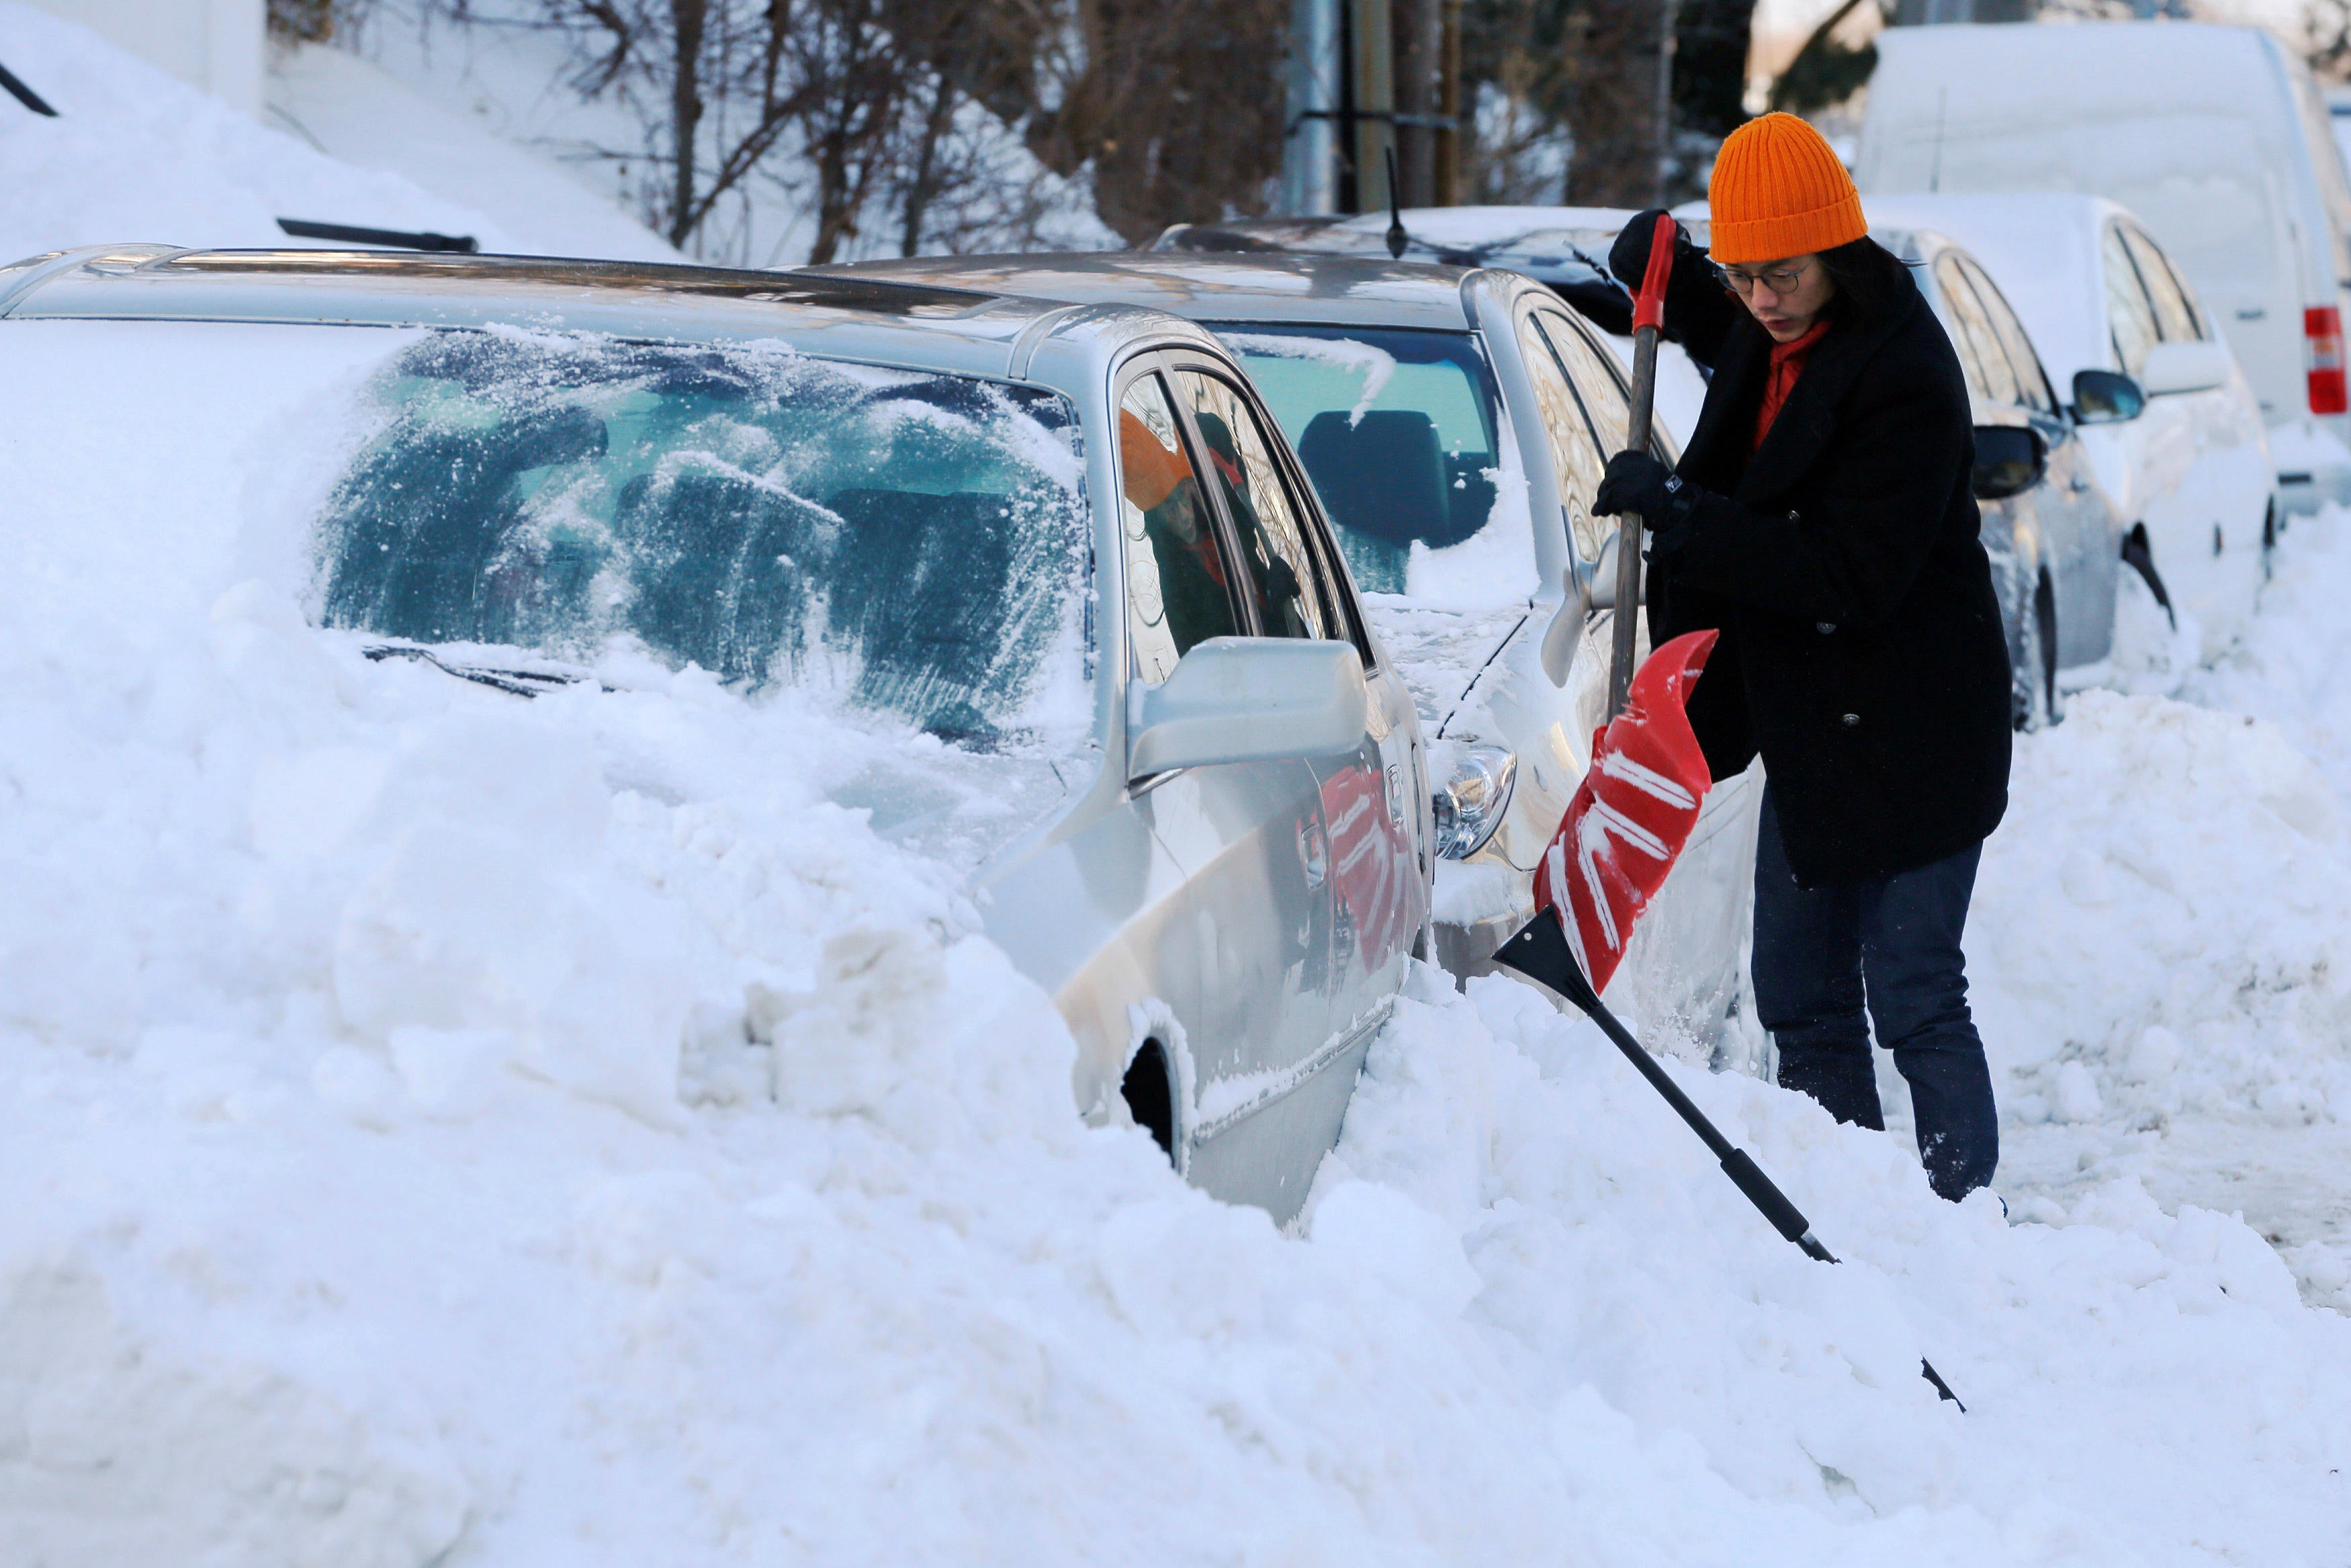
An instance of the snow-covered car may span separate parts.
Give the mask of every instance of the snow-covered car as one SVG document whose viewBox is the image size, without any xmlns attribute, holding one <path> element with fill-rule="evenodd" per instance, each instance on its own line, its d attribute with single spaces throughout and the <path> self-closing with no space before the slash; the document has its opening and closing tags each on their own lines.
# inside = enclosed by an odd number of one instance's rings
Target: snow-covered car
<svg viewBox="0 0 2351 1568">
<path fill-rule="evenodd" d="M 1035 295 L 1086 307 L 1129 301 L 1183 315 L 1211 327 L 1242 360 L 1318 488 L 1368 609 L 1414 691 L 1433 742 L 1447 857 L 1437 876 L 1437 951 L 1448 971 L 1475 974 L 1532 912 L 1531 876 L 1583 774 L 1604 710 L 1612 639 L 1614 524 L 1590 511 L 1604 461 L 1626 441 L 1627 390 L 1623 369 L 1598 332 L 1550 289 L 1516 273 L 1313 254 L 1168 252 L 938 258 L 867 263 L 829 271 Z M 1611 996 L 1641 1018 L 1677 1025 L 1708 1049 L 1731 1050 L 1746 1037 L 1725 1027 L 1739 1002 L 1761 774 L 1753 769 L 1714 788 L 1688 847 L 1636 933 Z"/>
<path fill-rule="evenodd" d="M 1633 358 L 1630 294 L 1609 274 L 1608 245 L 1635 213 L 1627 209 L 1471 204 L 1462 207 L 1404 209 L 1398 215 L 1407 234 L 1402 258 L 1452 265 L 1503 268 L 1545 284 L 1596 327 L 1629 369 Z M 1276 250 L 1370 256 L 1386 254 L 1390 213 L 1251 219 L 1172 225 L 1154 241 L 1155 250 L 1223 253 Z M 1654 413 L 1677 443 L 1687 439 L 1703 401 L 1706 380 L 1677 345 L 1660 343 Z"/>
<path fill-rule="evenodd" d="M 1876 224 L 1872 236 L 1907 264 L 1950 338 L 1968 382 L 1976 430 L 1975 488 L 2006 624 L 2016 683 L 2018 722 L 2022 727 L 2055 713 L 2060 670 L 2099 665 L 2111 656 L 2123 528 L 2114 500 L 2101 484 L 2069 405 L 2059 400 L 2028 332 L 1982 267 L 1966 249 L 1935 230 Z"/>
<path fill-rule="evenodd" d="M 2343 313 L 2351 306 L 2351 188 L 2324 102 L 2304 61 L 2263 28 L 2158 20 L 2070 26 L 1959 25 L 1892 27 L 1882 32 L 1853 167 L 1866 209 L 1877 192 L 2064 192 L 2110 198 L 2135 213 L 2210 303 L 2262 404 L 2283 505 L 2294 513 L 2351 498 L 2351 389 L 2346 389 Z"/>
<path fill-rule="evenodd" d="M 1306 478 L 1231 354 L 1194 324 L 1141 309 L 1083 310 L 942 288 L 674 265 L 324 252 L 198 252 L 130 244 L 50 254 L 0 270 L 0 343 L 11 399 L 40 399 L 69 364 L 78 386 L 129 385 L 169 364 L 256 379 L 332 361 L 317 405 L 256 451 L 256 487 L 288 521 L 254 533 L 253 571 L 301 587 L 317 637 L 496 689 L 500 701 L 604 688 L 665 692 L 698 666 L 706 695 L 855 724 L 873 743 L 839 760 L 828 794 L 961 878 L 981 929 L 1055 998 L 1077 1039 L 1076 1107 L 1091 1119 L 1147 1126 L 1187 1178 L 1214 1194 L 1291 1216 L 1339 1129 L 1362 1057 L 1426 940 L 1432 846 L 1422 738 L 1410 693 L 1368 628 Z M 175 505 L 172 452 L 214 440 L 213 412 L 238 400 L 227 383 L 175 400 L 176 429 L 122 429 L 108 450 L 159 515 Z M 77 481 L 15 452 L 19 480 L 67 494 Z"/>
<path fill-rule="evenodd" d="M 2095 196 L 2040 193 L 1872 195 L 1866 202 L 1873 223 L 1941 232 L 1965 245 L 2000 286 L 2070 409 L 2096 476 L 2120 509 L 2128 556 L 2199 623 L 2208 658 L 2241 632 L 2252 610 L 2277 524 L 2274 480 L 2259 400 L 2194 287 L 2143 226 L 2118 204 Z"/>
</svg>

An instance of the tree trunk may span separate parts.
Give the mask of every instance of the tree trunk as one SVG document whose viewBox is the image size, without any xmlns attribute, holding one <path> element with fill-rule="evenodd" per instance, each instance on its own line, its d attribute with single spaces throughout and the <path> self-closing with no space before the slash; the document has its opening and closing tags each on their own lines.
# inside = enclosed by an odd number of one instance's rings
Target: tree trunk
<svg viewBox="0 0 2351 1568">
<path fill-rule="evenodd" d="M 925 120 L 913 172 L 907 185 L 901 236 L 901 256 L 911 257 L 918 253 L 925 211 L 935 193 L 937 145 L 951 125 L 956 97 L 951 79 L 942 70 L 937 76 L 932 103 Z"/>
<path fill-rule="evenodd" d="M 683 247 L 699 222 L 695 196 L 698 132 L 705 107 L 699 90 L 701 59 L 706 18 L 706 0 L 672 0 L 675 71 L 671 92 L 672 137 L 674 175 L 668 236 L 673 244 Z"/>
<path fill-rule="evenodd" d="M 1437 203 L 1438 131 L 1432 122 L 1441 112 L 1442 15 L 1445 0 L 1393 0 L 1395 47 L 1395 94 L 1397 120 L 1395 136 L 1403 206 L 1428 206 Z"/>
<path fill-rule="evenodd" d="M 1570 204 L 1639 208 L 1655 205 L 1661 197 L 1660 72 L 1666 8 L 1658 0 L 1589 0 L 1584 44 L 1576 61 L 1576 85 L 1567 111 L 1574 144 L 1566 197 Z"/>
</svg>

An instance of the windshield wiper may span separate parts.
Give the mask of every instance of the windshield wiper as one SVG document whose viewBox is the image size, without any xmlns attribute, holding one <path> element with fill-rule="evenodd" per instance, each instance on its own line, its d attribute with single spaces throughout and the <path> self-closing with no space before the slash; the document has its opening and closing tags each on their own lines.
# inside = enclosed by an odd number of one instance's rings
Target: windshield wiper
<svg viewBox="0 0 2351 1568">
<path fill-rule="evenodd" d="M 376 663 L 391 658 L 404 658 L 425 663 L 449 675 L 528 699 L 546 691 L 585 681 L 586 676 L 547 671 L 502 669 L 458 664 L 444 660 L 426 648 L 404 645 L 375 645 L 362 649 L 363 656 Z"/>
</svg>

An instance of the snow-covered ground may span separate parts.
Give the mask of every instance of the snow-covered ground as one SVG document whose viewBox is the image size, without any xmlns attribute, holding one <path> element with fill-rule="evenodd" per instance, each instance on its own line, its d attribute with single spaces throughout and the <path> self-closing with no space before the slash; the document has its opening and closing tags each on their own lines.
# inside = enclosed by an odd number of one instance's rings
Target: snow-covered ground
<svg viewBox="0 0 2351 1568">
<path fill-rule="evenodd" d="M 559 254 L 592 241 L 611 254 L 652 258 L 666 250 L 656 238 L 583 192 L 571 202 L 563 174 L 512 182 L 515 197 L 494 211 L 431 190 L 398 171 L 337 161 L 290 131 L 259 124 L 209 96 L 102 42 L 89 31 L 17 0 L 0 0 L 0 59 L 59 110 L 55 119 L 34 117 L 11 100 L 0 100 L 0 170 L 5 170 L 5 201 L 0 202 L 0 264 L 41 252 L 88 244 L 149 242 L 190 245 L 277 246 L 291 244 L 275 222 L 278 216 L 475 236 L 485 250 Z M 344 132 L 359 119 L 357 101 L 342 105 Z M 455 135 L 436 122 L 443 142 Z"/>
<path fill-rule="evenodd" d="M 273 356 L 267 327 L 156 336 L 138 376 L 115 361 L 145 328 L 22 325 L 0 335 L 20 397 L 0 425 L 0 1179 L 18 1199 L 0 1217 L 0 1561 L 92 1563 L 2338 1563 L 2351 1548 L 2351 1318 L 2311 1306 L 2257 1230 L 2191 1199 L 2253 1208 L 2256 1186 L 2215 1184 L 2162 1151 L 2186 1137 L 2263 1169 L 2282 1122 L 2331 1129 L 2344 1100 L 2329 955 L 2351 932 L 2335 857 L 2339 790 L 2277 723 L 2163 697 L 2090 693 L 2021 753 L 2016 817 L 1994 843 L 1976 929 L 1980 993 L 2011 1113 L 2011 1199 L 1934 1200 L 1903 1138 L 1837 1127 L 1811 1103 L 1747 1077 L 1671 1070 L 1787 1187 L 1846 1263 L 1809 1263 L 1765 1228 L 1613 1051 L 1504 977 L 1456 992 L 1425 971 L 1372 1055 L 1343 1137 L 1294 1233 L 1182 1186 L 1142 1132 L 1082 1128 L 1069 1092 L 1073 1047 L 1050 1002 L 981 940 L 954 879 L 823 798 L 888 737 L 638 664 L 529 702 L 361 650 L 306 621 L 306 530 L 340 458 L 316 432 L 386 345 L 358 333 L 346 355 Z M 2277 667 L 2224 670 L 2322 733 L 2335 682 L 2288 659 L 2351 587 L 2340 514 L 2290 534 L 2274 605 Z M 1925 1354 L 1971 1403 L 1962 1417 L 1916 1375 Z M 192 415 L 183 387 L 235 385 Z M 2296 1251 L 2316 1295 L 2326 1258 Z"/>
<path fill-rule="evenodd" d="M 823 798 L 887 738 L 642 665 L 528 702 L 360 649 L 305 620 L 305 534 L 339 454 L 299 439 L 363 368 L 152 351 L 135 375 L 43 352 L 55 329 L 1 330 L 0 496 L 0 1562 L 83 1565 L 935 1563 L 2339 1564 L 2351 1557 L 2351 514 L 2296 524 L 2252 635 L 2213 670 L 2127 661 L 2135 694 L 2077 693 L 2065 723 L 2022 742 L 2011 816 L 1989 850 L 1970 948 L 2006 1113 L 2001 1195 L 1937 1202 L 1903 1137 L 1837 1127 L 1812 1104 L 1750 1078 L 1668 1068 L 1790 1189 L 1844 1265 L 1809 1263 L 1768 1230 L 1596 1033 L 1498 976 L 1457 993 L 1425 971 L 1372 1055 L 1343 1137 L 1293 1233 L 1183 1187 L 1143 1133 L 1081 1127 L 1069 1093 L 1072 1044 L 1048 1000 L 981 939 L 956 880 Z M 58 123 L 0 115 L 11 254 L 101 237 L 250 243 L 287 198 L 367 194 L 381 222 L 493 232 L 474 213 L 77 54 L 61 25 L 0 0 L 0 56 L 69 110 Z M 1961 1416 L 1916 1375 L 1926 1355 L 1970 1402 Z"/>
</svg>

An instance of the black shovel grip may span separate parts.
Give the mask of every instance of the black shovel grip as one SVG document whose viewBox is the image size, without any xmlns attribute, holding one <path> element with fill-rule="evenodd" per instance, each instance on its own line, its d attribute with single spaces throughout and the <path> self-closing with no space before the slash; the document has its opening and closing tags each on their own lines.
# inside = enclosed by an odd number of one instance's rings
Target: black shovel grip
<svg viewBox="0 0 2351 1568">
<path fill-rule="evenodd" d="M 1788 1241 L 1798 1244 L 1810 1230 L 1809 1221 L 1742 1148 L 1735 1148 L 1720 1161 L 1721 1168 Z"/>
</svg>

